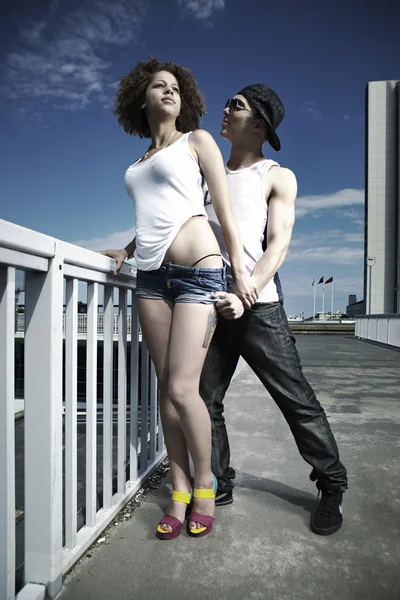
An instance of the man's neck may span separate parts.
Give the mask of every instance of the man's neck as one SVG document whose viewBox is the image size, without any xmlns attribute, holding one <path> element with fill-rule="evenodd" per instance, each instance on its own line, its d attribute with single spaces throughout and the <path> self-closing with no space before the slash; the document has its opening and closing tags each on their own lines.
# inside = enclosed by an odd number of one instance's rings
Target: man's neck
<svg viewBox="0 0 400 600">
<path fill-rule="evenodd" d="M 232 144 L 231 152 L 230 157 L 227 164 L 228 168 L 233 171 L 248 167 L 255 163 L 265 160 L 265 158 L 262 152 L 262 146 L 252 146 L 244 144 Z"/>
</svg>

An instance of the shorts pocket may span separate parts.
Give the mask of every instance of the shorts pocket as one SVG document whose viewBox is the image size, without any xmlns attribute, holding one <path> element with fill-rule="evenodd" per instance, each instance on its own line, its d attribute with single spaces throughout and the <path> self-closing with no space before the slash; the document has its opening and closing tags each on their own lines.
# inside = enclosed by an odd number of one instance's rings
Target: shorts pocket
<svg viewBox="0 0 400 600">
<path fill-rule="evenodd" d="M 199 286 L 203 289 L 207 291 L 213 292 L 216 291 L 226 291 L 226 283 L 223 279 L 218 281 L 210 278 L 199 278 L 198 281 Z"/>
</svg>

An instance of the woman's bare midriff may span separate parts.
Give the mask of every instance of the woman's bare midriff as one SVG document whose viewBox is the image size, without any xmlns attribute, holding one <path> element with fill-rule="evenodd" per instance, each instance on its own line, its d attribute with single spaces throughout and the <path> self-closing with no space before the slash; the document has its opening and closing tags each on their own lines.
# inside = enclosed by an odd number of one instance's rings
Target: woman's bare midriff
<svg viewBox="0 0 400 600">
<path fill-rule="evenodd" d="M 206 217 L 200 215 L 193 217 L 186 221 L 179 231 L 164 257 L 163 264 L 172 263 L 187 266 L 191 266 L 197 262 L 196 267 L 203 268 L 219 268 L 223 266 L 219 245 Z M 211 254 L 216 254 L 216 256 L 206 256 Z M 198 260 L 207 257 L 202 260 Z"/>
</svg>

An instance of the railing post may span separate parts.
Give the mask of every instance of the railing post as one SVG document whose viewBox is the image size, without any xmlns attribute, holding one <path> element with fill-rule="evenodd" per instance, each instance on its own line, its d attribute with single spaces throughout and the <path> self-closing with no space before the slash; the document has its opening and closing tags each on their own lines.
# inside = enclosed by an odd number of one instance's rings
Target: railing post
<svg viewBox="0 0 400 600">
<path fill-rule="evenodd" d="M 127 400 L 127 304 L 127 293 L 125 289 L 119 289 L 119 296 L 118 336 L 118 460 L 117 481 L 118 493 L 123 495 L 126 491 L 126 446 Z"/>
<path fill-rule="evenodd" d="M 53 598 L 60 592 L 62 585 L 62 330 L 63 308 L 63 260 L 57 256 L 50 260 L 48 273 L 27 272 L 25 283 L 26 296 L 25 347 L 25 582 L 43 584 L 47 586 L 48 595 Z"/>
<path fill-rule="evenodd" d="M 67 549 L 73 549 L 77 542 L 77 354 L 78 316 L 77 312 L 78 294 L 78 280 L 71 279 L 66 282 L 65 357 L 65 537 Z"/>
<path fill-rule="evenodd" d="M 153 462 L 155 461 L 157 453 L 157 411 L 158 389 L 158 385 L 154 363 L 152 361 L 150 364 L 150 433 L 150 461 Z"/>
<path fill-rule="evenodd" d="M 139 363 L 139 326 L 136 297 L 134 292 L 132 292 L 131 321 L 131 354 L 130 409 L 130 470 L 129 477 L 130 481 L 136 481 L 138 474 L 138 393 L 139 371 L 138 367 Z"/>
<path fill-rule="evenodd" d="M 91 527 L 95 527 L 96 523 L 97 503 L 97 396 L 97 331 L 98 297 L 98 283 L 88 283 L 87 312 L 87 351 L 86 374 L 86 526 Z"/>
<path fill-rule="evenodd" d="M 15 497 L 14 436 L 14 334 L 15 312 L 15 269 L 0 265 L 0 403 L 0 478 L 2 489 L 0 496 L 0 598 L 7 600 L 14 600 L 15 594 Z"/>
<path fill-rule="evenodd" d="M 110 286 L 105 286 L 104 293 L 104 315 L 103 319 L 104 327 L 103 354 L 103 456 L 103 505 L 104 509 L 110 509 L 112 505 L 113 487 L 112 483 L 113 467 L 113 288 Z"/>
<path fill-rule="evenodd" d="M 140 399 L 141 411 L 140 422 L 141 434 L 140 438 L 141 440 L 140 463 L 140 473 L 144 473 L 148 466 L 148 410 L 149 388 L 149 371 L 150 361 L 149 352 L 142 336 L 141 351 L 141 390 Z"/>
</svg>

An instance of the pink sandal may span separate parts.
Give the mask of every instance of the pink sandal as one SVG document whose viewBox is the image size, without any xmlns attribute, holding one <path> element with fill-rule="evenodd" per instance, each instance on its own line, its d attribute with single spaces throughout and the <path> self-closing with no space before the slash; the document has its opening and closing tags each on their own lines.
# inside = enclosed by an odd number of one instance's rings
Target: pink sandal
<svg viewBox="0 0 400 600">
<path fill-rule="evenodd" d="M 165 514 L 161 519 L 158 525 L 156 533 L 159 539 L 168 540 L 174 539 L 180 535 L 183 523 L 176 518 Z M 191 501 L 192 493 L 185 493 L 173 490 L 172 493 L 171 500 L 176 502 L 180 502 L 189 505 Z M 173 529 L 170 531 L 165 531 L 162 527 L 163 523 L 168 525 Z"/>
<path fill-rule="evenodd" d="M 188 530 L 189 534 L 193 537 L 202 537 L 209 534 L 211 532 L 213 525 L 215 521 L 215 517 L 210 515 L 204 515 L 196 512 L 192 512 L 189 520 L 200 524 L 202 527 L 195 529 L 190 529 L 188 522 Z M 214 499 L 216 494 L 217 485 L 217 481 L 214 476 L 214 488 L 204 489 L 194 488 L 193 494 L 193 498 L 206 499 Z"/>
</svg>

